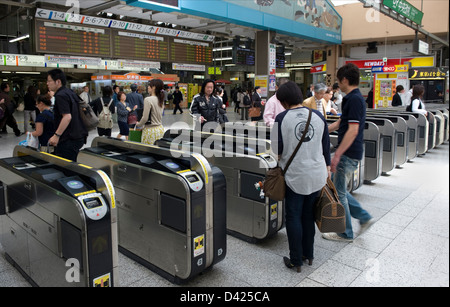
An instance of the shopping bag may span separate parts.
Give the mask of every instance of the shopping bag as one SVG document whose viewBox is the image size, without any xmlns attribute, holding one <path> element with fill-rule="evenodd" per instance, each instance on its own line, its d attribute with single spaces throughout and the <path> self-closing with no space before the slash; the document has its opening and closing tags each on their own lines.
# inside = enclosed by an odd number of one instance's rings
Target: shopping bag
<svg viewBox="0 0 450 307">
<path fill-rule="evenodd" d="M 26 142 L 27 142 L 27 146 L 35 148 L 38 148 L 39 146 L 39 138 L 34 136 L 30 133 L 27 133 L 27 137 Z"/>
<path fill-rule="evenodd" d="M 139 142 L 139 143 L 141 142 L 142 134 L 142 130 L 140 129 L 136 129 L 136 128 L 134 129 L 130 129 L 129 134 L 129 141 Z"/>
</svg>

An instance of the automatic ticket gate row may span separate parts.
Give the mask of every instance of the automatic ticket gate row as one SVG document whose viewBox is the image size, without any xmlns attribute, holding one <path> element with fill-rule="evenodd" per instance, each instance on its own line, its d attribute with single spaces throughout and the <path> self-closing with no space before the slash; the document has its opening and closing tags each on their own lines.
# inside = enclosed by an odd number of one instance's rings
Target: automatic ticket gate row
<svg viewBox="0 0 450 307">
<path fill-rule="evenodd" d="M 259 188 L 258 183 L 264 181 L 266 171 L 276 166 L 277 161 L 270 151 L 270 140 L 252 138 L 179 129 L 171 129 L 166 132 L 163 139 L 156 142 L 157 145 L 174 149 L 202 153 L 210 163 L 220 168 L 225 176 L 227 185 L 227 229 L 229 234 L 250 242 L 262 240 L 278 232 L 283 226 L 283 201 L 278 202 L 267 198 Z"/>
<path fill-rule="evenodd" d="M 226 181 L 220 169 L 210 165 L 206 159 L 199 154 L 137 143 L 102 137 L 98 137 L 93 140 L 91 147 L 79 152 L 78 161 L 102 170 L 109 175 L 115 188 L 118 217 L 119 251 L 140 263 L 174 283 L 181 283 L 200 273 L 223 259 L 226 254 Z"/>
<path fill-rule="evenodd" d="M 22 146 L 15 146 L 13 157 L 0 159 L 0 241 L 5 251 L 6 259 L 10 262 L 35 286 L 98 287 L 109 287 L 115 285 L 117 278 L 118 255 L 117 246 L 117 211 L 114 199 L 114 190 L 108 177 L 104 172 Z"/>
<path fill-rule="evenodd" d="M 397 140 L 398 150 L 397 152 L 400 153 L 400 157 L 403 157 L 403 151 L 406 150 L 407 162 L 413 159 L 419 155 L 419 150 L 423 150 L 423 147 L 427 148 L 429 146 L 424 146 L 428 138 L 424 139 L 427 123 L 425 116 L 418 114 L 407 113 L 381 112 L 376 112 L 368 111 L 367 114 L 368 116 L 377 117 L 384 117 L 389 119 L 394 122 L 393 118 L 402 118 L 406 123 L 407 127 L 407 131 L 406 133 L 399 128 L 401 127 L 396 127 L 398 130 Z M 397 160 L 397 165 L 402 165 L 401 160 Z M 419 136 L 423 136 L 420 139 Z"/>
<path fill-rule="evenodd" d="M 385 115 L 383 114 L 392 115 L 410 115 L 415 117 L 417 121 L 417 134 L 418 132 L 417 140 L 418 138 L 417 149 L 418 155 L 422 155 L 426 153 L 430 149 L 434 148 L 436 139 L 436 133 L 435 116 L 429 112 L 429 117 L 419 113 L 409 112 L 405 112 L 404 110 L 394 109 L 379 109 L 368 111 L 368 114 L 374 114 Z"/>
<path fill-rule="evenodd" d="M 396 151 L 393 155 L 395 158 L 395 166 L 399 167 L 408 161 L 409 143 L 407 140 L 409 132 L 407 123 L 405 119 L 399 116 L 380 115 L 376 114 L 371 114 L 367 116 L 370 118 L 375 118 L 386 119 L 392 122 L 394 128 L 396 132 L 395 131 L 396 146 L 393 150 L 389 148 L 390 142 L 386 142 L 385 147 L 386 145 L 386 150 L 391 152 Z"/>
<path fill-rule="evenodd" d="M 222 130 L 222 133 L 231 135 L 244 137 L 251 138 L 257 138 L 264 139 L 270 141 L 271 138 L 272 128 L 264 126 L 258 126 L 240 125 L 235 125 L 229 126 L 225 125 Z M 364 174 L 364 158 L 359 164 L 358 169 L 356 170 L 354 175 L 348 186 L 348 191 L 352 192 L 359 188 L 363 184 Z M 333 146 L 337 146 L 337 134 L 335 139 L 332 134 L 330 134 L 330 140 Z"/>
</svg>

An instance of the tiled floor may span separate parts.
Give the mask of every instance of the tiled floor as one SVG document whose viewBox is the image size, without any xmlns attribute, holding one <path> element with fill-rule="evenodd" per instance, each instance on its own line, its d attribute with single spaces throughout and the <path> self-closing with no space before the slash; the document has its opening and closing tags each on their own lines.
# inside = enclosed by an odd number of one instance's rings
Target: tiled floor
<svg viewBox="0 0 450 307">
<path fill-rule="evenodd" d="M 250 244 L 228 235 L 228 249 L 226 258 L 211 269 L 187 284 L 187 286 L 204 287 L 230 286 L 235 287 L 257 286 L 308 287 L 325 286 L 352 287 L 356 286 L 373 287 L 401 286 L 405 287 L 428 286 L 449 286 L 449 146 L 447 142 L 406 164 L 400 169 L 395 169 L 386 176 L 379 177 L 370 185 L 364 185 L 354 193 L 355 198 L 375 217 L 376 223 L 365 233 L 355 239 L 353 243 L 335 242 L 324 240 L 317 231 L 315 241 L 315 257 L 313 266 L 304 265 L 300 274 L 286 268 L 281 257 L 289 255 L 286 232 L 283 228 L 277 235 L 259 244 Z M 119 253 L 119 286 L 133 287 L 142 286 L 172 286 L 174 285 Z M 24 279 L 5 259 L 0 244 L 0 286 L 30 286 Z M 9 134 L 0 136 L 0 157 L 11 156 L 13 147 L 25 137 L 14 137 L 9 127 Z M 193 122 L 187 112 L 181 115 L 172 115 L 169 110 L 163 118 L 166 129 L 180 121 Z M 239 119 L 230 108 L 228 115 L 231 121 Z M 354 229 L 358 232 L 358 222 L 353 220 Z M 91 132 L 88 145 L 97 133 Z M 19 114 L 18 121 L 23 117 Z"/>
</svg>

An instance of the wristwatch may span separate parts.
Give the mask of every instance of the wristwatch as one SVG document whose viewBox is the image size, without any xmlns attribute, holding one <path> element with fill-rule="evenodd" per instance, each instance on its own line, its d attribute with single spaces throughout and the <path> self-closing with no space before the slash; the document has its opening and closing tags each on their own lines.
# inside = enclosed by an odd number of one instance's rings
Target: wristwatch
<svg viewBox="0 0 450 307">
<path fill-rule="evenodd" d="M 55 134 L 58 138 L 61 137 L 61 134 L 54 133 L 54 136 Z"/>
</svg>

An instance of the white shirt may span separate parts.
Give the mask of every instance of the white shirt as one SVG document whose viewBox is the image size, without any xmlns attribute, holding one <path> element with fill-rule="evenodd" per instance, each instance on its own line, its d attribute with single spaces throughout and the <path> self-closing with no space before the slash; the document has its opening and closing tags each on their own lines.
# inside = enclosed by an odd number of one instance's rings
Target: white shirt
<svg viewBox="0 0 450 307">
<path fill-rule="evenodd" d="M 426 111 L 424 103 L 419 99 L 416 99 L 412 101 L 412 112 L 419 113 L 424 114 L 422 115 L 427 115 L 428 112 Z M 419 107 L 419 106 L 421 106 L 420 110 Z"/>
</svg>

